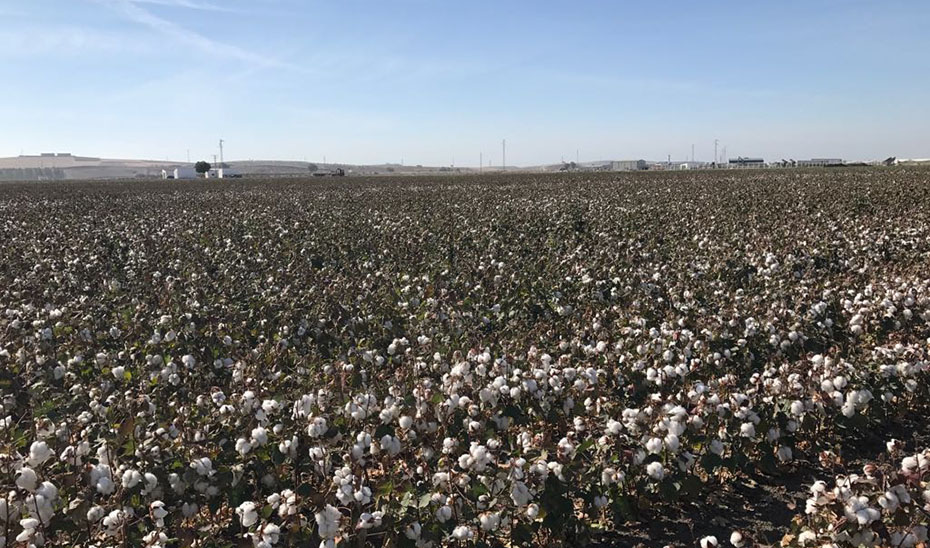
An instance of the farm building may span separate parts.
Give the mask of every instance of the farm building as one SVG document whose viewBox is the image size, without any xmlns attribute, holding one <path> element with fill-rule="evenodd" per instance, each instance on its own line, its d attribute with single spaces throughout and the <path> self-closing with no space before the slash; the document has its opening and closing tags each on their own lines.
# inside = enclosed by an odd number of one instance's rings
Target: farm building
<svg viewBox="0 0 930 548">
<path fill-rule="evenodd" d="M 749 158 L 739 157 L 734 159 L 732 157 L 728 162 L 728 167 L 733 168 L 761 168 L 766 166 L 763 158 Z"/>
<path fill-rule="evenodd" d="M 171 170 L 162 169 L 162 179 L 195 179 L 198 175 L 193 167 L 181 167 Z"/>
<path fill-rule="evenodd" d="M 797 167 L 816 167 L 839 166 L 844 164 L 843 159 L 823 158 L 816 158 L 808 160 L 797 160 Z"/>
<path fill-rule="evenodd" d="M 609 168 L 612 171 L 634 171 L 647 169 L 647 162 L 644 160 L 628 160 L 624 161 L 611 161 Z"/>
<path fill-rule="evenodd" d="M 221 179 L 226 178 L 241 178 L 242 174 L 236 170 L 232 168 L 228 167 L 222 167 L 218 168 L 212 168 L 205 174 L 206 178 L 217 178 Z"/>
</svg>

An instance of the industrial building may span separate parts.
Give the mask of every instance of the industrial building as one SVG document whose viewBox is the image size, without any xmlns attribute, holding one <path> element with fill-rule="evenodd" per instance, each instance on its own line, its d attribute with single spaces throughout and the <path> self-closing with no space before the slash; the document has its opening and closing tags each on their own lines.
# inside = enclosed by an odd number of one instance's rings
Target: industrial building
<svg viewBox="0 0 930 548">
<path fill-rule="evenodd" d="M 839 166 L 844 165 L 844 161 L 842 159 L 828 158 L 816 158 L 808 160 L 797 160 L 797 167 L 820 167 Z"/>
<path fill-rule="evenodd" d="M 734 159 L 732 158 L 728 160 L 728 168 L 760 168 L 767 167 L 763 158 L 749 158 L 739 157 Z"/>
<path fill-rule="evenodd" d="M 611 161 L 609 168 L 612 171 L 632 171 L 645 170 L 649 167 L 645 160 L 626 160 L 624 161 Z"/>
</svg>

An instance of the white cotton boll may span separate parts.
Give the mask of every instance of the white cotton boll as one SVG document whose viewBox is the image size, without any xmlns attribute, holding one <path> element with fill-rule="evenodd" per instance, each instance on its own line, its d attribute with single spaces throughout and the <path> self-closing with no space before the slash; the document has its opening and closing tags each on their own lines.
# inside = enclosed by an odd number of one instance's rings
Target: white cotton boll
<svg viewBox="0 0 930 548">
<path fill-rule="evenodd" d="M 54 453 L 48 446 L 46 442 L 42 441 L 36 441 L 31 444 L 29 454 L 28 462 L 30 466 L 35 467 L 39 466 L 54 455 Z"/>
<path fill-rule="evenodd" d="M 409 525 L 408 525 L 404 532 L 406 537 L 411 540 L 416 540 L 420 538 L 422 528 L 419 522 L 415 522 Z"/>
<path fill-rule="evenodd" d="M 275 400 L 271 399 L 267 399 L 262 402 L 261 406 L 266 415 L 269 416 L 277 413 L 280 409 L 280 404 Z"/>
<path fill-rule="evenodd" d="M 239 438 L 235 444 L 235 448 L 238 453 L 243 456 L 247 454 L 251 451 L 252 447 L 251 443 L 243 438 Z"/>
<path fill-rule="evenodd" d="M 381 525 L 383 514 L 380 510 L 372 513 L 364 512 L 360 515 L 359 520 L 356 526 L 357 529 L 368 529 L 378 527 Z"/>
<path fill-rule="evenodd" d="M 665 470 L 662 464 L 658 462 L 653 462 L 647 465 L 647 474 L 653 479 L 659 481 L 663 479 L 665 475 Z"/>
<path fill-rule="evenodd" d="M 730 538 L 730 544 L 737 548 L 742 548 L 745 544 L 745 540 L 742 534 L 738 531 L 732 531 Z"/>
<path fill-rule="evenodd" d="M 857 522 L 861 526 L 865 526 L 880 518 L 880 512 L 876 509 L 869 507 L 868 503 L 869 499 L 864 496 L 852 496 L 849 500 L 844 508 L 847 519 Z"/>
<path fill-rule="evenodd" d="M 87 520 L 92 523 L 96 523 L 102 519 L 106 511 L 99 505 L 95 505 L 89 509 L 86 515 Z"/>
<path fill-rule="evenodd" d="M 203 476 L 212 475 L 213 471 L 212 465 L 212 461 L 207 457 L 202 457 L 191 462 L 190 467 L 196 471 L 198 475 Z"/>
<path fill-rule="evenodd" d="M 36 472 L 32 468 L 26 467 L 22 467 L 17 473 L 16 486 L 30 492 L 35 491 L 38 484 L 38 480 Z"/>
<path fill-rule="evenodd" d="M 607 435 L 616 436 L 623 432 L 622 431 L 623 426 L 621 422 L 609 418 L 605 432 Z"/>
<path fill-rule="evenodd" d="M 791 448 L 786 446 L 780 446 L 777 452 L 777 457 L 780 462 L 785 463 L 790 462 L 793 457 L 793 453 Z"/>
<path fill-rule="evenodd" d="M 651 454 L 657 454 L 661 452 L 663 448 L 663 443 L 662 439 L 655 437 L 648 439 L 645 446 L 647 451 Z"/>
<path fill-rule="evenodd" d="M 310 422 L 307 431 L 310 436 L 314 438 L 318 438 L 324 435 L 328 431 L 328 427 L 327 420 L 322 417 L 314 417 Z"/>
<path fill-rule="evenodd" d="M 116 380 L 123 380 L 125 372 L 125 368 L 122 366 L 118 366 L 113 368 L 112 368 L 111 372 L 113 376 Z"/>
<path fill-rule="evenodd" d="M 751 422 L 741 423 L 740 430 L 740 435 L 743 437 L 750 438 L 754 437 L 756 433 L 754 424 Z"/>
<path fill-rule="evenodd" d="M 412 427 L 413 423 L 413 418 L 406 415 L 401 417 L 398 421 L 399 426 L 404 430 L 408 430 Z"/>
<path fill-rule="evenodd" d="M 808 529 L 802 531 L 798 537 L 798 543 L 802 546 L 806 546 L 816 542 L 816 534 L 812 531 Z"/>
<path fill-rule="evenodd" d="M 15 541 L 24 543 L 30 541 L 36 534 L 36 530 L 39 525 L 39 521 L 33 518 L 27 518 L 20 520 L 20 525 L 24 530 L 16 537 Z M 29 544 L 33 545 L 35 544 L 31 543 Z"/>
<path fill-rule="evenodd" d="M 455 528 L 452 533 L 452 537 L 457 540 L 466 540 L 470 539 L 474 537 L 474 533 L 469 527 L 464 525 L 460 525 Z"/>
<path fill-rule="evenodd" d="M 150 513 L 154 520 L 155 520 L 158 527 L 163 527 L 164 525 L 163 519 L 168 515 L 168 511 L 164 509 L 165 504 L 161 501 L 155 501 L 150 504 Z"/>
<path fill-rule="evenodd" d="M 255 446 L 260 446 L 265 444 L 268 440 L 267 430 L 260 426 L 255 428 L 251 432 L 251 438 Z"/>
<path fill-rule="evenodd" d="M 256 504 L 250 501 L 246 501 L 239 505 L 235 512 L 239 516 L 241 525 L 246 528 L 248 528 L 258 522 L 258 514 L 256 510 Z"/>
<path fill-rule="evenodd" d="M 714 536 L 706 536 L 701 538 L 699 542 L 701 548 L 716 548 L 718 545 L 718 539 Z"/>
<path fill-rule="evenodd" d="M 856 408 L 854 403 L 848 401 L 841 406 L 841 412 L 845 417 L 849 418 L 853 417 L 856 413 Z"/>
<path fill-rule="evenodd" d="M 532 497 L 528 487 L 523 481 L 518 481 L 513 484 L 511 491 L 511 498 L 516 506 L 521 507 L 528 504 Z"/>
<path fill-rule="evenodd" d="M 96 488 L 97 492 L 101 494 L 106 495 L 112 494 L 115 489 L 115 484 L 109 476 L 102 476 L 97 480 L 96 484 Z"/>
<path fill-rule="evenodd" d="M 189 518 L 193 516 L 198 513 L 199 509 L 199 505 L 195 503 L 191 503 L 185 502 L 181 507 L 181 513 L 184 518 Z"/>
<path fill-rule="evenodd" d="M 532 520 L 534 520 L 538 517 L 540 508 L 538 504 L 533 503 L 527 506 L 526 513 L 528 517 Z"/>
<path fill-rule="evenodd" d="M 501 515 L 497 511 L 492 513 L 484 513 L 479 516 L 479 520 L 482 530 L 487 531 L 494 531 L 499 527 L 501 519 Z"/>
<path fill-rule="evenodd" d="M 437 509 L 436 514 L 436 518 L 440 523 L 444 523 L 449 520 L 452 516 L 452 509 L 449 505 L 444 505 Z"/>
<path fill-rule="evenodd" d="M 138 470 L 129 469 L 124 472 L 121 479 L 122 488 L 131 489 L 137 485 L 142 482 L 143 478 L 142 474 Z"/>
</svg>

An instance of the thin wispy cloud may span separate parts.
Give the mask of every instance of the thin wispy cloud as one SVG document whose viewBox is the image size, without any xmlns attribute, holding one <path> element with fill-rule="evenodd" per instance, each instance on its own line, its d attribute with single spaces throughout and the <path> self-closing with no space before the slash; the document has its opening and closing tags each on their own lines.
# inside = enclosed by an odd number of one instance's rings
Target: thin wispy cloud
<svg viewBox="0 0 930 548">
<path fill-rule="evenodd" d="M 162 17 L 156 15 L 139 5 L 139 0 L 96 0 L 116 10 L 129 20 L 135 23 L 146 27 L 173 40 L 179 44 L 192 48 L 209 55 L 238 60 L 257 67 L 285 69 L 300 72 L 305 72 L 302 67 L 282 61 L 273 57 L 251 51 L 235 45 L 221 42 L 214 40 Z M 174 0 L 182 2 L 185 0 Z"/>
<path fill-rule="evenodd" d="M 62 56 L 77 56 L 85 54 L 147 54 L 156 51 L 155 44 L 138 38 L 125 33 L 74 26 L 25 26 L 12 29 L 0 30 L 0 57 L 26 57 L 47 55 Z"/>
<path fill-rule="evenodd" d="M 202 11 L 238 13 L 244 11 L 233 7 L 206 2 L 200 2 L 192 0 L 130 0 L 136 4 L 148 4 L 153 5 L 188 9 Z"/>
</svg>

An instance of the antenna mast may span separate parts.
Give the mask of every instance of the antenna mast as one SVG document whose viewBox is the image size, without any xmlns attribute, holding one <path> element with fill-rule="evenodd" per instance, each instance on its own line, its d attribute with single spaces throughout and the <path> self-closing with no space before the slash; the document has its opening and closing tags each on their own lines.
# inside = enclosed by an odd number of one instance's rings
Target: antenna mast
<svg viewBox="0 0 930 548">
<path fill-rule="evenodd" d="M 223 148 L 224 140 L 220 138 L 219 142 L 220 160 L 220 166 L 217 166 L 221 168 L 223 163 Z"/>
<path fill-rule="evenodd" d="M 506 139 L 502 139 L 502 170 L 505 171 L 506 169 Z"/>
</svg>

